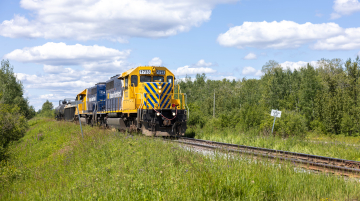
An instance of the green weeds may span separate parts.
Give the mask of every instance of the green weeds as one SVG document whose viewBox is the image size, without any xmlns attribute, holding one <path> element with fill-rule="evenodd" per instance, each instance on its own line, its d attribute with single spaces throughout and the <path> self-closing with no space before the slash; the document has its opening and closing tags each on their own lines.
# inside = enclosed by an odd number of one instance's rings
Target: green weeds
<svg viewBox="0 0 360 201">
<path fill-rule="evenodd" d="M 312 174 L 298 170 L 291 164 L 274 165 L 265 161 L 254 161 L 237 157 L 230 157 L 223 154 L 205 155 L 191 151 L 183 150 L 178 144 L 165 142 L 160 138 L 151 138 L 138 135 L 130 135 L 96 128 L 84 127 L 84 139 L 82 139 L 78 125 L 64 122 L 58 122 L 46 119 L 38 119 L 36 123 L 30 122 L 31 127 L 25 137 L 10 146 L 10 160 L 1 164 L 0 175 L 0 200 L 43 200 L 47 199 L 62 200 L 207 200 L 317 200 L 328 198 L 342 200 L 360 198 L 359 183 L 354 180 L 349 180 L 339 177 L 321 174 Z M 37 137 L 42 133 L 42 141 Z"/>
<path fill-rule="evenodd" d="M 360 137 L 347 137 L 339 135 L 337 136 L 333 135 L 332 137 L 325 135 L 308 134 L 304 137 L 295 136 L 284 138 L 280 136 L 266 135 L 259 135 L 258 129 L 250 130 L 245 133 L 240 131 L 237 129 L 225 129 L 217 130 L 211 127 L 199 129 L 199 128 L 194 127 L 186 131 L 193 134 L 195 133 L 196 138 L 215 141 L 252 146 L 274 149 L 295 152 L 339 158 L 360 161 Z"/>
</svg>

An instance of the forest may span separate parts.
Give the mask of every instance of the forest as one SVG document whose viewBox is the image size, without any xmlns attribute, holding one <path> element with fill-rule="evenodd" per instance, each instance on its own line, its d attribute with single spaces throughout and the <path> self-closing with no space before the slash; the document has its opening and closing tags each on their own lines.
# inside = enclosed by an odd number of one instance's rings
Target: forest
<svg viewBox="0 0 360 201">
<path fill-rule="evenodd" d="M 303 135 L 310 130 L 324 134 L 343 134 L 349 136 L 358 136 L 360 129 L 360 105 L 358 101 L 360 94 L 360 61 L 359 57 L 344 61 L 340 59 L 322 59 L 317 62 L 317 66 L 307 65 L 293 71 L 280 65 L 278 62 L 271 60 L 261 67 L 264 75 L 259 79 L 224 80 L 213 80 L 207 79 L 205 74 L 197 74 L 194 80 L 187 76 L 184 80 L 178 81 L 182 92 L 187 94 L 190 111 L 189 127 L 200 127 L 209 126 L 217 129 L 230 128 L 236 128 L 244 131 L 255 130 L 260 133 L 269 134 L 274 120 L 270 115 L 272 109 L 282 110 L 282 115 L 275 123 L 274 134 L 282 136 Z M 214 92 L 215 94 L 215 119 L 213 112 Z"/>
</svg>

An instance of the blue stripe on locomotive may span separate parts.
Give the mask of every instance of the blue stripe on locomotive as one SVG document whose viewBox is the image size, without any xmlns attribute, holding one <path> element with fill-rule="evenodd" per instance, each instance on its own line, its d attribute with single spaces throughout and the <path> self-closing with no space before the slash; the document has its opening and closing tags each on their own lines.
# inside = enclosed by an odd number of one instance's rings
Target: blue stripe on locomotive
<svg viewBox="0 0 360 201">
<path fill-rule="evenodd" d="M 122 101 L 123 91 L 122 80 L 118 79 L 118 75 L 111 78 L 109 79 L 111 80 L 106 81 L 106 101 L 105 110 L 108 111 L 113 111 L 120 110 L 122 106 Z M 113 84 L 111 83 L 112 81 L 113 83 Z"/>
<path fill-rule="evenodd" d="M 106 94 L 106 87 L 105 83 L 100 83 L 102 84 L 97 84 L 97 95 L 98 107 L 98 111 L 102 111 L 103 108 L 105 108 Z"/>
<path fill-rule="evenodd" d="M 106 95 L 106 87 L 105 83 L 99 83 L 94 86 L 90 88 L 88 88 L 88 99 L 87 112 L 93 112 L 95 108 L 96 104 L 98 104 L 98 111 L 102 111 L 105 105 Z M 96 89 L 96 93 L 94 94 L 92 94 L 93 91 L 91 90 Z"/>
</svg>

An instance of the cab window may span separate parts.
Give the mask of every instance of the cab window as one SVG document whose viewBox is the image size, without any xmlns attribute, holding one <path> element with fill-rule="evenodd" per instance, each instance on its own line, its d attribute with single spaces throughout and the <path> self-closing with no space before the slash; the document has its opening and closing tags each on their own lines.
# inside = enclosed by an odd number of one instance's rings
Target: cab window
<svg viewBox="0 0 360 201">
<path fill-rule="evenodd" d="M 136 75 L 132 75 L 131 78 L 131 86 L 133 87 L 137 87 L 138 81 L 138 76 Z"/>
<path fill-rule="evenodd" d="M 164 82 L 164 77 L 162 76 L 153 76 L 153 82 Z"/>
<path fill-rule="evenodd" d="M 125 77 L 125 89 L 128 89 L 128 77 L 129 76 Z"/>
<path fill-rule="evenodd" d="M 167 82 L 169 83 L 173 83 L 173 76 L 167 76 Z"/>
<path fill-rule="evenodd" d="M 140 82 L 151 82 L 151 76 L 140 76 Z"/>
</svg>

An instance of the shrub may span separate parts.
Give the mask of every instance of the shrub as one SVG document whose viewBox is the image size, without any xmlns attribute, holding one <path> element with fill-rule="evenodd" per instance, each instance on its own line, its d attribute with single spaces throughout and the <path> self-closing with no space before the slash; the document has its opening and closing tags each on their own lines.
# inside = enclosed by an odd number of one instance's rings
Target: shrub
<svg viewBox="0 0 360 201">
<path fill-rule="evenodd" d="M 352 135 L 357 131 L 355 122 L 351 117 L 351 116 L 346 113 L 343 116 L 342 120 L 341 121 L 341 132 L 346 135 Z"/>
<path fill-rule="evenodd" d="M 207 120 L 207 118 L 205 116 L 203 111 L 201 111 L 200 106 L 199 106 L 196 104 L 189 104 L 189 116 L 190 116 L 188 121 L 188 125 L 197 125 L 201 127 L 202 128 L 205 124 Z"/>
<path fill-rule="evenodd" d="M 307 129 L 306 126 L 306 122 L 304 117 L 298 113 L 293 111 L 286 111 L 286 110 L 282 112 L 281 118 L 277 118 L 276 121 L 274 128 L 274 133 L 283 137 L 294 136 L 304 137 L 306 133 L 305 133 Z M 265 134 L 270 134 L 273 125 L 274 119 L 270 114 L 266 114 L 266 118 L 261 122 L 260 128 L 264 133 Z"/>
<path fill-rule="evenodd" d="M 5 104 L 0 104 L 0 133 L 1 131 L 0 140 L 0 160 L 4 160 L 6 155 L 6 151 L 8 146 L 12 141 L 16 141 L 23 137 L 25 133 L 28 126 L 27 123 L 26 119 L 20 112 L 19 107 L 15 106 L 15 107 Z"/>
</svg>

